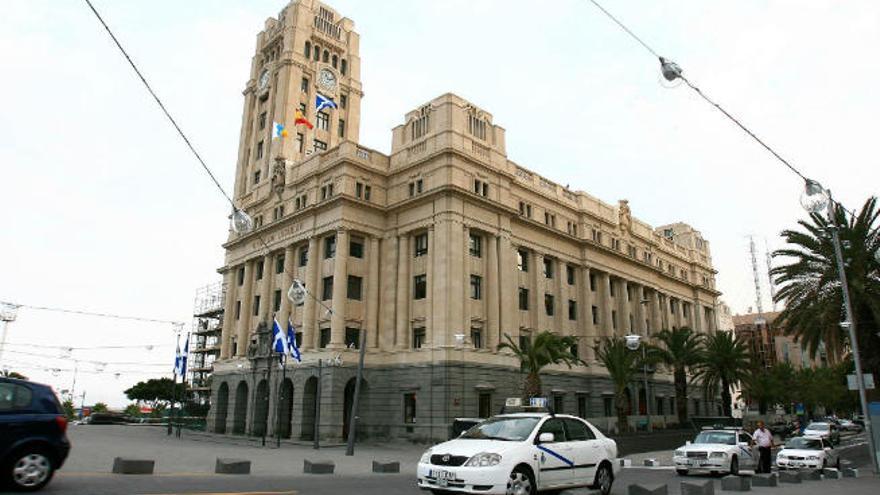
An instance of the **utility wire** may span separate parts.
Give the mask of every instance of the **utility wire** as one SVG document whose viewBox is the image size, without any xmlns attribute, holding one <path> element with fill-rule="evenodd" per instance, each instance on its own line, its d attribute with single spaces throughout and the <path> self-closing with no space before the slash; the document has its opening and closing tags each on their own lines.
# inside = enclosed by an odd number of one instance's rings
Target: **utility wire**
<svg viewBox="0 0 880 495">
<path fill-rule="evenodd" d="M 177 325 L 184 325 L 184 322 L 144 317 L 120 315 L 116 314 L 95 312 L 84 310 L 32 305 L 5 301 L 0 301 L 0 305 L 10 306 L 14 308 L 25 308 L 35 310 L 57 312 L 87 316 L 136 321 Z"/>
<path fill-rule="evenodd" d="M 71 351 L 110 349 L 142 349 L 162 347 L 171 347 L 175 344 L 152 344 L 130 345 L 87 346 L 74 346 L 48 345 L 33 343 L 8 342 L 3 345 L 8 346 L 27 347 L 32 348 L 34 347 L 50 349 L 57 349 Z"/>
<path fill-rule="evenodd" d="M 56 359 L 105 366 L 117 365 L 148 366 L 165 366 L 168 364 L 160 363 L 130 362 L 119 362 L 81 359 L 68 357 L 60 355 L 53 355 L 14 350 L 6 350 L 5 352 L 22 355 L 52 359 Z"/>
<path fill-rule="evenodd" d="M 683 81 L 702 98 L 708 103 L 713 106 L 739 127 L 768 151 L 789 169 L 807 183 L 813 181 L 807 177 L 755 134 L 719 104 L 712 100 L 695 85 L 692 83 L 679 71 L 676 76 Z M 595 0 L 588 0 L 649 52 L 660 60 L 661 64 L 667 63 L 667 59 L 661 56 L 631 30 Z M 853 217 L 856 217 L 855 212 L 846 208 L 832 197 L 829 196 L 830 201 Z"/>
<path fill-rule="evenodd" d="M 235 204 L 232 199 L 226 192 L 215 176 L 167 109 L 161 100 L 153 90 L 141 72 L 121 44 L 114 34 L 93 5 L 90 0 L 85 0 L 86 3 L 100 22 L 149 92 L 155 100 L 165 115 L 194 155 L 213 182 L 230 204 L 235 209 Z"/>
</svg>

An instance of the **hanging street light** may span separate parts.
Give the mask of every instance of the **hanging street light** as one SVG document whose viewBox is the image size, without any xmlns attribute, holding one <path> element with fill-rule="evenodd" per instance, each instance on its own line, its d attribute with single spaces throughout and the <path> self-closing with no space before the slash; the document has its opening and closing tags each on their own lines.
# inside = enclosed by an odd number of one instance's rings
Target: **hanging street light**
<svg viewBox="0 0 880 495">
<path fill-rule="evenodd" d="M 304 284 L 298 279 L 294 279 L 287 293 L 287 296 L 290 301 L 296 305 L 300 305 L 304 303 L 307 293 Z"/>
<path fill-rule="evenodd" d="M 253 219 L 243 210 L 239 208 L 235 208 L 231 218 L 231 227 L 234 232 L 238 234 L 246 234 L 252 231 L 254 227 Z"/>
<path fill-rule="evenodd" d="M 672 82 L 682 77 L 682 70 L 680 66 L 674 62 L 663 57 L 659 57 L 661 65 L 661 71 L 663 76 L 667 81 Z"/>
<path fill-rule="evenodd" d="M 800 197 L 800 202 L 803 208 L 808 212 L 812 214 L 817 214 L 828 209 L 829 201 L 829 195 L 819 182 L 808 179 L 805 182 L 805 187 Z"/>
</svg>

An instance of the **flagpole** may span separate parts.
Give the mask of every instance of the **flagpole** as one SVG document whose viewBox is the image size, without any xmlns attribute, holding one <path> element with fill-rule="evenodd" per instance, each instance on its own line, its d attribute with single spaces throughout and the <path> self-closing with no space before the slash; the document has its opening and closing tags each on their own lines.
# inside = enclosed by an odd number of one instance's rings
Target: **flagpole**
<svg viewBox="0 0 880 495">
<path fill-rule="evenodd" d="M 178 361 L 180 358 L 180 353 L 179 340 L 180 334 L 178 331 L 177 335 L 177 339 L 175 363 L 172 380 L 171 391 L 172 392 L 171 397 L 172 397 L 170 407 L 168 419 L 167 434 L 169 437 L 173 431 L 172 419 L 174 414 L 174 405 L 176 398 L 176 385 L 177 377 Z"/>
<path fill-rule="evenodd" d="M 185 412 L 185 406 L 187 402 L 187 392 L 186 388 L 187 380 L 188 361 L 189 345 L 191 334 L 192 333 L 188 332 L 184 350 L 184 353 L 181 358 L 181 368 L 182 374 L 181 378 L 182 390 L 182 397 L 181 406 L 178 410 L 178 420 L 176 436 L 179 438 L 181 437 L 182 419 L 181 414 Z"/>
<path fill-rule="evenodd" d="M 286 364 L 287 356 L 285 352 L 281 359 L 282 377 L 278 389 L 278 400 L 276 406 L 276 446 L 280 448 L 281 440 L 281 406 L 284 399 L 283 396 L 283 389 L 286 378 Z"/>
</svg>

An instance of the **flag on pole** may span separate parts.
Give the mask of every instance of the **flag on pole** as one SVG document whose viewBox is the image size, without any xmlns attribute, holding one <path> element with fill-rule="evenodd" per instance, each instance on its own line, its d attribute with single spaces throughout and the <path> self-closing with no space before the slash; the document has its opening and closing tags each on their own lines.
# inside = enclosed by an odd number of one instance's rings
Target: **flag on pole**
<svg viewBox="0 0 880 495">
<path fill-rule="evenodd" d="M 314 125 L 306 118 L 300 110 L 297 110 L 295 114 L 295 119 L 294 121 L 295 125 L 306 125 L 309 129 L 313 129 Z"/>
<path fill-rule="evenodd" d="M 273 319 L 273 326 L 272 330 L 273 340 L 273 350 L 280 355 L 279 357 L 287 356 L 290 353 L 286 336 L 283 330 L 281 329 L 277 319 Z"/>
<path fill-rule="evenodd" d="M 272 137 L 273 139 L 280 138 L 284 138 L 288 136 L 288 132 L 283 124 L 278 123 L 273 121 L 273 126 Z"/>
<path fill-rule="evenodd" d="M 176 352 L 175 364 L 174 369 L 177 374 L 182 377 L 185 376 L 186 371 L 187 367 L 188 349 L 189 343 L 189 334 L 185 343 L 185 345 L 182 353 L 179 347 L 179 342 Z"/>
<path fill-rule="evenodd" d="M 290 355 L 298 362 L 302 362 L 301 355 L 296 338 L 295 332 L 295 328 L 289 318 L 288 320 L 287 335 L 288 347 L 290 351 Z"/>
<path fill-rule="evenodd" d="M 327 107 L 331 108 L 338 109 L 337 104 L 331 99 L 318 93 L 316 95 L 316 112 L 321 110 Z"/>
</svg>

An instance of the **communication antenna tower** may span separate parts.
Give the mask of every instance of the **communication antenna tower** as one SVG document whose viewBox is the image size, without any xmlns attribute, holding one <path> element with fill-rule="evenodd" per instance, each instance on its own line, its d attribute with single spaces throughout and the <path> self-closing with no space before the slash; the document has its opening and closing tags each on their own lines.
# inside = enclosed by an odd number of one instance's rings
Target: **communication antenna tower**
<svg viewBox="0 0 880 495">
<path fill-rule="evenodd" d="M 776 310 L 776 302 L 775 298 L 776 294 L 775 285 L 773 278 L 771 274 L 772 266 L 772 258 L 766 238 L 765 239 L 765 251 L 767 270 L 768 281 L 770 294 L 771 298 L 772 310 L 774 313 Z"/>
<path fill-rule="evenodd" d="M 760 279 L 757 260 L 755 243 L 753 236 L 749 236 L 750 242 L 750 250 L 753 273 L 756 299 L 756 305 L 758 316 L 755 323 L 759 325 L 765 323 L 763 315 L 763 309 L 761 293 Z"/>
</svg>

